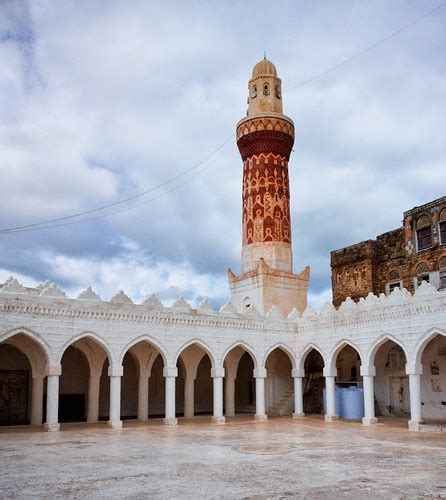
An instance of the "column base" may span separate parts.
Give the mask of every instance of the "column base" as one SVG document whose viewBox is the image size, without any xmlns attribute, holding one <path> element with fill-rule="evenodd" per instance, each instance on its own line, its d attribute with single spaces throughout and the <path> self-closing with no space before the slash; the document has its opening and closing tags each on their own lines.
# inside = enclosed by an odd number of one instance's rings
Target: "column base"
<svg viewBox="0 0 446 500">
<path fill-rule="evenodd" d="M 333 422 L 338 420 L 338 416 L 336 415 L 324 415 L 324 420 L 327 422 Z"/>
<path fill-rule="evenodd" d="M 408 426 L 409 430 L 414 431 L 420 431 L 421 429 L 420 422 L 415 420 L 409 420 L 408 422 Z"/>
<path fill-rule="evenodd" d="M 112 429 L 122 429 L 122 421 L 108 421 L 106 426 Z"/>
<path fill-rule="evenodd" d="M 60 425 L 59 423 L 53 424 L 46 423 L 43 425 L 43 429 L 48 432 L 53 432 L 60 431 Z"/>
<path fill-rule="evenodd" d="M 293 413 L 292 416 L 293 419 L 301 419 L 305 417 L 305 413 L 301 412 L 303 413 Z"/>
<path fill-rule="evenodd" d="M 214 417 L 213 415 L 212 419 L 212 423 L 217 424 L 225 424 L 225 418 L 224 416 Z"/>
<path fill-rule="evenodd" d="M 265 414 L 261 415 L 255 414 L 254 416 L 254 420 L 257 421 L 266 421 L 268 420 L 268 416 Z"/>
<path fill-rule="evenodd" d="M 364 417 L 362 420 L 362 424 L 366 426 L 374 425 L 378 423 L 378 421 L 376 417 Z"/>
<path fill-rule="evenodd" d="M 173 426 L 177 425 L 178 422 L 176 418 L 164 418 L 163 420 L 163 424 L 169 426 Z"/>
</svg>

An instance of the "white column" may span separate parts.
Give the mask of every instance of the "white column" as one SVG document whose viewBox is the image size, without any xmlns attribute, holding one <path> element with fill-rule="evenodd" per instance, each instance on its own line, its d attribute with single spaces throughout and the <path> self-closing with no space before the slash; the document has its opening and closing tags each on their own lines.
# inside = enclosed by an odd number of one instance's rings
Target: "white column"
<svg viewBox="0 0 446 500">
<path fill-rule="evenodd" d="M 100 382 L 101 372 L 97 370 L 91 370 L 89 381 L 88 393 L 87 414 L 87 422 L 93 423 L 94 422 L 98 422 L 99 418 L 99 404 Z"/>
<path fill-rule="evenodd" d="M 329 422 L 337 420 L 338 416 L 336 414 L 335 389 L 335 379 L 337 372 L 336 368 L 323 368 L 323 374 L 325 378 L 326 400 L 326 408 L 325 421 Z"/>
<path fill-rule="evenodd" d="M 31 407 L 31 415 L 30 422 L 32 426 L 41 426 L 43 421 L 43 396 L 44 376 L 37 376 L 32 378 L 32 384 Z"/>
<path fill-rule="evenodd" d="M 303 409 L 303 388 L 302 381 L 305 374 L 303 369 L 292 369 L 292 376 L 294 380 L 294 409 L 293 418 L 301 418 L 305 416 Z"/>
<path fill-rule="evenodd" d="M 422 420 L 421 411 L 421 383 L 422 365 L 419 363 L 416 364 L 406 365 L 406 372 L 409 376 L 410 402 L 411 419 L 408 424 L 409 429 L 415 431 L 419 431 Z"/>
<path fill-rule="evenodd" d="M 122 429 L 121 412 L 121 378 L 123 374 L 123 367 L 114 365 L 108 367 L 108 373 L 110 380 L 110 400 L 109 417 L 108 426 L 114 429 Z"/>
<path fill-rule="evenodd" d="M 225 423 L 225 418 L 223 415 L 223 380 L 225 373 L 224 367 L 216 367 L 211 369 L 211 376 L 213 379 L 213 415 L 212 420 L 214 423 L 221 424 Z"/>
<path fill-rule="evenodd" d="M 226 377 L 225 396 L 225 413 L 227 417 L 235 416 L 235 379 L 232 377 Z"/>
<path fill-rule="evenodd" d="M 194 390 L 195 378 L 192 375 L 186 376 L 185 381 L 184 404 L 184 417 L 189 418 L 194 417 Z"/>
<path fill-rule="evenodd" d="M 376 374 L 376 370 L 374 365 L 366 366 L 362 366 L 361 364 L 360 372 L 363 378 L 363 386 L 364 408 L 364 416 L 361 422 L 365 425 L 372 425 L 377 423 L 377 419 L 375 416 L 374 389 L 374 377 Z"/>
<path fill-rule="evenodd" d="M 149 403 L 148 405 L 149 397 L 149 379 L 150 373 L 146 371 L 141 370 L 139 375 L 138 388 L 138 409 L 137 416 L 138 420 L 143 421 L 147 421 L 148 419 Z"/>
<path fill-rule="evenodd" d="M 47 408 L 45 428 L 48 431 L 58 431 L 60 427 L 58 420 L 59 387 L 59 380 L 62 370 L 61 364 L 57 365 L 47 365 Z"/>
<path fill-rule="evenodd" d="M 255 420 L 262 421 L 267 421 L 267 416 L 265 410 L 265 379 L 267 374 L 265 368 L 257 368 L 259 369 L 254 369 L 253 374 L 256 381 L 256 409 Z"/>
<path fill-rule="evenodd" d="M 164 425 L 176 425 L 177 423 L 175 408 L 175 383 L 178 372 L 177 367 L 164 367 L 163 372 L 165 379 L 165 417 L 163 421 Z"/>
</svg>

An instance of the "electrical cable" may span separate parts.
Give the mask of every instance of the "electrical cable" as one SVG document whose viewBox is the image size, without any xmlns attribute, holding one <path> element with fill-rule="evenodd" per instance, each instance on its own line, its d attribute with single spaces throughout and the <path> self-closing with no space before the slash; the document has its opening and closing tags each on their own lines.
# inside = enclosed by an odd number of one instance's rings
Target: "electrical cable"
<svg viewBox="0 0 446 500">
<path fill-rule="evenodd" d="M 136 199 L 159 189 L 173 182 L 186 175 L 200 166 L 222 149 L 233 137 L 232 133 L 226 140 L 206 157 L 186 170 L 175 176 L 145 191 L 136 194 L 132 196 L 113 203 L 82 212 L 62 217 L 25 225 L 1 229 L 0 233 L 18 232 L 19 229 L 25 229 L 61 221 L 78 217 L 107 209 Z M 52 226 L 46 226 L 38 229 L 48 228 Z"/>
<path fill-rule="evenodd" d="M 129 210 L 142 206 L 158 199 L 176 190 L 195 179 L 213 165 L 216 161 L 222 157 L 227 148 L 228 147 L 224 147 L 217 156 L 213 158 L 211 162 L 192 176 L 179 184 L 160 194 L 145 201 L 104 214 L 78 220 L 74 220 L 66 222 L 61 222 L 60 224 L 56 224 L 40 227 L 27 227 L 9 230 L 6 234 L 28 232 L 61 227 L 78 224 L 79 223 L 90 222 L 128 211 Z"/>
<path fill-rule="evenodd" d="M 111 216 L 143 205 L 160 198 L 190 182 L 203 172 L 208 169 L 213 162 L 200 171 L 195 175 L 171 189 L 154 197 L 137 204 L 97 216 L 58 224 L 52 223 L 65 221 L 111 208 L 134 200 L 159 189 L 183 177 L 197 168 L 221 150 L 233 137 L 233 133 L 226 140 L 206 157 L 202 160 L 179 174 L 145 191 L 136 194 L 113 203 L 82 212 L 66 216 L 30 224 L 0 229 L 0 234 L 6 234 L 47 229 L 91 221 Z M 288 87 L 287 92 L 291 91 L 315 81 L 347 64 L 378 47 L 390 39 L 396 36 L 415 25 L 425 18 L 431 15 L 446 5 L 445 1 L 414 20 L 410 23 L 383 38 L 354 55 L 318 74 L 291 87 Z M 217 159 L 222 155 L 218 155 Z"/>
<path fill-rule="evenodd" d="M 413 21 L 394 32 L 371 45 L 354 55 L 318 74 L 306 80 L 305 80 L 294 86 L 287 88 L 286 92 L 294 90 L 305 85 L 313 82 L 349 63 L 376 48 L 397 35 L 419 23 L 420 21 L 434 13 L 446 5 L 445 1 L 433 9 L 419 17 Z"/>
</svg>

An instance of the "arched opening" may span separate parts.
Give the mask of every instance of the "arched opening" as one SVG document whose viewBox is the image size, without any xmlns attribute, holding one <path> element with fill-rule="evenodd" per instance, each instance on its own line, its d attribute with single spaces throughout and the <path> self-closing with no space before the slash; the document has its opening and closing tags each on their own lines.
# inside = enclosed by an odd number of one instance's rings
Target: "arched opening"
<svg viewBox="0 0 446 500">
<path fill-rule="evenodd" d="M 159 354 L 156 358 L 153 364 L 149 381 L 149 395 L 148 406 L 149 410 L 148 413 L 149 417 L 161 417 L 164 415 L 165 407 L 165 386 L 163 372 L 164 364 L 162 356 Z"/>
<path fill-rule="evenodd" d="M 437 334 L 427 343 L 421 353 L 422 374 L 421 379 L 421 416 L 425 423 L 446 423 L 446 335 Z"/>
<path fill-rule="evenodd" d="M 108 365 L 108 353 L 102 345 L 92 336 L 86 335 L 76 340 L 66 347 L 61 356 L 61 374 L 59 380 L 59 401 L 58 405 L 59 411 L 58 422 L 78 422 L 87 421 L 92 423 L 108 419 L 109 415 L 109 388 Z"/>
<path fill-rule="evenodd" d="M 228 352 L 224 358 L 225 378 L 225 417 L 232 417 L 238 414 L 255 414 L 255 386 L 254 371 L 255 365 L 251 354 L 242 345 L 237 345 Z"/>
<path fill-rule="evenodd" d="M 235 414 L 255 414 L 255 382 L 253 374 L 254 370 L 254 364 L 251 356 L 246 350 L 242 355 L 237 366 L 234 386 L 235 396 Z"/>
<path fill-rule="evenodd" d="M 403 417 L 409 418 L 410 412 L 410 403 L 409 378 L 406 372 L 406 356 L 403 349 L 396 343 L 389 338 L 381 344 L 377 349 L 372 362 L 375 367 L 376 374 L 374 378 L 374 395 L 375 413 L 376 417 L 384 416 Z"/>
<path fill-rule="evenodd" d="M 323 410 L 323 392 L 325 383 L 323 375 L 324 361 L 322 356 L 316 349 L 312 348 L 305 357 L 304 368 L 305 376 L 303 382 L 303 407 L 305 414 L 321 414 Z"/>
<path fill-rule="evenodd" d="M 209 356 L 205 354 L 198 365 L 194 391 L 194 414 L 211 414 L 213 407 L 213 384 L 211 376 L 211 362 Z"/>
<path fill-rule="evenodd" d="M 337 372 L 336 383 L 339 387 L 362 386 L 362 378 L 360 374 L 361 359 L 357 350 L 347 343 L 338 353 L 335 360 Z"/>
<path fill-rule="evenodd" d="M 198 414 L 205 415 L 207 414 L 211 415 L 213 410 L 213 383 L 211 375 L 212 363 L 210 356 L 200 344 L 194 343 L 182 350 L 178 357 L 177 364 L 178 372 L 176 392 L 177 396 L 177 412 L 187 418 L 191 418 Z"/>
<path fill-rule="evenodd" d="M 87 420 L 87 402 L 89 386 L 90 370 L 88 360 L 80 349 L 74 346 L 69 346 L 65 351 L 61 359 L 62 371 L 59 383 L 59 415 L 58 419 L 60 423 L 69 422 L 82 422 Z"/>
<path fill-rule="evenodd" d="M 122 366 L 123 366 L 123 374 L 121 388 L 121 419 L 123 420 L 136 419 L 138 411 L 138 391 L 139 377 L 138 362 L 131 350 L 124 355 Z"/>
<path fill-rule="evenodd" d="M 326 378 L 324 403 L 326 419 L 332 418 L 333 414 L 340 418 L 348 420 L 363 420 L 365 413 L 363 382 L 361 372 L 361 358 L 358 350 L 344 341 L 335 351 L 332 358 L 331 366 L 336 368 L 335 386 L 330 385 L 333 383 L 331 378 Z M 331 408 L 330 397 L 332 402 L 334 397 L 334 409 L 332 405 Z"/>
<path fill-rule="evenodd" d="M 26 424 L 41 425 L 43 421 L 45 381 L 46 366 L 48 361 L 47 354 L 41 345 L 24 333 L 17 333 L 0 344 L 0 426 Z"/>
<path fill-rule="evenodd" d="M 265 365 L 267 374 L 265 392 L 266 413 L 270 416 L 275 416 L 292 415 L 294 408 L 294 388 L 292 374 L 292 363 L 288 354 L 282 349 L 278 347 L 271 352 L 267 357 Z"/>
<path fill-rule="evenodd" d="M 123 420 L 134 419 L 145 421 L 150 417 L 159 417 L 164 415 L 165 405 L 165 383 L 163 371 L 164 367 L 164 353 L 149 340 L 144 339 L 125 348 L 122 358 L 123 374 L 121 389 L 121 417 Z"/>
</svg>

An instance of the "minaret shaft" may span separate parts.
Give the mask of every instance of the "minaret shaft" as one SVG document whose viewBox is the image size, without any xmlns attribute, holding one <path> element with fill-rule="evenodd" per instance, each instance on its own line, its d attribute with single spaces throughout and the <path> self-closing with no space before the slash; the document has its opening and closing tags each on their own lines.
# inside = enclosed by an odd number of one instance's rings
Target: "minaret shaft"
<svg viewBox="0 0 446 500">
<path fill-rule="evenodd" d="M 309 267 L 299 275 L 292 274 L 290 196 L 288 164 L 294 141 L 294 125 L 292 120 L 283 114 L 281 83 L 273 64 L 265 59 L 256 64 L 248 87 L 249 91 L 247 116 L 237 124 L 236 137 L 243 164 L 242 209 L 242 253 L 241 276 L 236 276 L 230 269 L 228 273 L 233 305 L 241 312 L 253 306 L 265 315 L 273 305 L 284 315 L 289 314 L 294 307 L 302 313 L 307 303 L 307 291 L 309 276 Z"/>
</svg>

